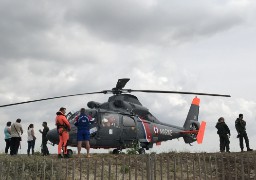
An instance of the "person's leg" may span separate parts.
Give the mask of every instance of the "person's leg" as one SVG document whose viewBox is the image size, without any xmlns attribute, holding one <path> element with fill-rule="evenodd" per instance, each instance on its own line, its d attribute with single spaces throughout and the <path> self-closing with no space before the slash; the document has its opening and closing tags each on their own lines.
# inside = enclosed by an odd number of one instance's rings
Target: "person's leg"
<svg viewBox="0 0 256 180">
<path fill-rule="evenodd" d="M 78 141 L 77 145 L 78 155 L 79 157 L 80 155 L 82 143 L 82 141 Z"/>
<path fill-rule="evenodd" d="M 30 150 L 32 146 L 32 141 L 27 141 L 28 143 L 27 155 L 30 155 Z"/>
<path fill-rule="evenodd" d="M 87 153 L 87 157 L 90 157 L 89 152 L 90 154 L 90 145 L 88 140 L 86 141 L 85 142 Z"/>
<path fill-rule="evenodd" d="M 87 152 L 87 157 L 90 157 L 89 152 L 90 154 L 90 146 L 89 142 L 90 138 L 90 132 L 88 131 L 86 131 L 85 136 L 85 145 Z"/>
<path fill-rule="evenodd" d="M 67 141 L 69 140 L 69 136 L 68 131 L 67 133 L 66 131 L 62 133 L 63 143 L 63 151 L 64 155 L 67 155 Z"/>
<path fill-rule="evenodd" d="M 11 139 L 12 138 L 8 139 L 8 149 L 7 152 L 10 148 L 11 144 Z"/>
<path fill-rule="evenodd" d="M 239 139 L 241 151 L 243 152 L 244 147 L 243 144 L 243 137 L 240 133 Z"/>
<path fill-rule="evenodd" d="M 15 153 L 14 154 L 15 150 L 15 141 L 14 137 L 11 138 L 10 151 L 10 155 L 14 155 Z"/>
<path fill-rule="evenodd" d="M 42 152 L 44 156 L 47 155 L 47 149 L 46 142 L 44 140 L 42 143 Z"/>
<path fill-rule="evenodd" d="M 42 148 L 41 146 L 41 152 L 44 157 L 45 153 L 45 144 L 43 140 L 42 142 L 42 146 L 41 144 Z"/>
<path fill-rule="evenodd" d="M 10 147 L 10 141 L 11 143 L 10 139 L 5 139 L 6 145 L 5 149 L 5 153 L 8 154 L 8 150 Z"/>
<path fill-rule="evenodd" d="M 32 150 L 32 155 L 34 155 L 34 150 L 35 144 L 35 140 L 32 140 L 31 144 L 32 142 L 31 146 Z"/>
<path fill-rule="evenodd" d="M 18 154 L 18 150 L 20 146 L 20 138 L 19 137 L 15 137 L 15 152 L 13 153 Z"/>
<path fill-rule="evenodd" d="M 82 148 L 83 135 L 80 129 L 79 131 L 78 129 L 77 134 L 77 143 L 78 157 L 80 157 L 81 148 Z"/>
<path fill-rule="evenodd" d="M 228 136 L 229 135 L 225 135 L 225 144 L 226 152 L 230 152 L 230 147 L 229 146 L 230 142 Z"/>
<path fill-rule="evenodd" d="M 251 151 L 253 149 L 250 149 L 248 136 L 247 137 L 247 133 L 245 133 L 244 136 L 245 142 L 247 149 L 247 151 Z"/>
<path fill-rule="evenodd" d="M 222 135 L 218 136 L 220 137 L 220 152 L 224 152 L 225 150 L 225 141 L 224 143 L 225 140 Z"/>
<path fill-rule="evenodd" d="M 45 144 L 46 151 L 46 155 L 49 155 L 49 151 L 47 145 L 47 140 Z"/>
<path fill-rule="evenodd" d="M 63 139 L 62 135 L 59 135 L 59 139 L 58 150 L 58 154 L 59 158 L 61 155 L 61 151 L 63 144 Z"/>
</svg>

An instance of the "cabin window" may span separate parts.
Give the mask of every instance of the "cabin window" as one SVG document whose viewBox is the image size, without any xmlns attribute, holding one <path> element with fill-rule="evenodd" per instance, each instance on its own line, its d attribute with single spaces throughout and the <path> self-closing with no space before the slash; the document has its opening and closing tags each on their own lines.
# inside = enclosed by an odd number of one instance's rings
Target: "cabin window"
<svg viewBox="0 0 256 180">
<path fill-rule="evenodd" d="M 123 116 L 123 125 L 127 127 L 134 127 L 135 125 L 134 119 L 132 119 L 132 118 L 127 116 Z"/>
<path fill-rule="evenodd" d="M 119 116 L 118 114 L 114 114 L 106 113 L 102 115 L 101 122 L 103 127 L 119 127 Z"/>
</svg>

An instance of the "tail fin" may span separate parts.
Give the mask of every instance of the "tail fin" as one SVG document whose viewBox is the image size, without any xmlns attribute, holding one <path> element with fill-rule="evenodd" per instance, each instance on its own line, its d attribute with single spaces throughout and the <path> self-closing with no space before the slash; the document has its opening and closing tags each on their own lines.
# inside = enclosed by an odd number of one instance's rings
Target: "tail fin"
<svg viewBox="0 0 256 180">
<path fill-rule="evenodd" d="M 191 121 L 191 120 L 194 121 L 198 121 L 199 109 L 200 99 L 196 97 L 193 100 L 189 111 L 185 122 L 183 126 L 185 130 L 189 130 L 190 129 Z"/>
<path fill-rule="evenodd" d="M 199 109 L 200 99 L 196 97 L 193 100 L 187 116 L 185 123 L 184 123 L 183 127 L 185 131 L 194 131 L 199 130 L 200 124 L 198 121 Z M 184 138 L 185 143 L 191 143 L 197 140 L 197 134 L 191 133 L 193 134 L 184 134 L 183 138 Z"/>
</svg>

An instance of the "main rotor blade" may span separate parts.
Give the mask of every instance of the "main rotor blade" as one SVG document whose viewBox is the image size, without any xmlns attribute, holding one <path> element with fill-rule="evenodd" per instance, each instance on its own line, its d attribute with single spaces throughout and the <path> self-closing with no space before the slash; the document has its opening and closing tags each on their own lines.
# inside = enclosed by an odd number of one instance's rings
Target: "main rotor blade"
<svg viewBox="0 0 256 180">
<path fill-rule="evenodd" d="M 17 105 L 31 103 L 35 102 L 44 101 L 48 100 L 61 98 L 68 97 L 79 96 L 83 95 L 96 94 L 102 93 L 106 94 L 106 91 L 101 91 L 99 92 L 95 92 L 85 93 L 75 94 L 69 95 L 59 96 L 48 98 L 39 99 L 35 100 L 26 101 L 15 103 L 8 104 L 2 105 L 0 105 L 0 107 L 5 107 Z"/>
<path fill-rule="evenodd" d="M 123 89 L 124 92 L 126 90 L 128 92 L 138 92 L 153 93 L 163 93 L 178 94 L 189 94 L 198 95 L 213 96 L 229 97 L 232 97 L 229 95 L 216 94 L 204 93 L 190 92 L 174 91 L 169 91 L 153 90 L 137 90 L 127 89 Z"/>
</svg>

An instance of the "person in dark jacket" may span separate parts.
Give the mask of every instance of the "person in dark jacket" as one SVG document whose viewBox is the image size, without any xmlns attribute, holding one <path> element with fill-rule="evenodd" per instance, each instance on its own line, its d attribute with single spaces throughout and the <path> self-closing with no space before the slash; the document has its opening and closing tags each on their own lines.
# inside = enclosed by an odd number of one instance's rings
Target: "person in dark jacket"
<svg viewBox="0 0 256 180">
<path fill-rule="evenodd" d="M 247 137 L 246 126 L 246 122 L 247 121 L 243 120 L 243 114 L 239 114 L 239 118 L 236 119 L 235 124 L 236 129 L 238 133 L 237 138 L 239 138 L 240 145 L 241 151 L 242 153 L 244 149 L 243 139 L 245 140 L 246 148 L 247 146 L 247 151 L 252 151 L 252 149 L 250 149 L 248 135 Z"/>
<path fill-rule="evenodd" d="M 230 130 L 226 123 L 225 122 L 224 118 L 222 117 L 221 116 L 218 120 L 218 121 L 215 127 L 218 129 L 217 134 L 219 134 L 220 142 L 220 152 L 225 152 L 225 148 L 226 150 L 226 152 L 230 152 L 229 143 L 230 145 L 229 137 L 231 134 L 230 135 Z"/>
<path fill-rule="evenodd" d="M 42 146 L 41 144 L 42 152 L 43 156 L 45 156 L 49 155 L 49 151 L 47 145 L 48 137 L 47 139 L 47 134 L 49 130 L 49 127 L 47 126 L 47 122 L 43 122 L 42 125 L 44 127 L 42 132 L 41 128 L 39 131 L 42 135 Z"/>
</svg>

